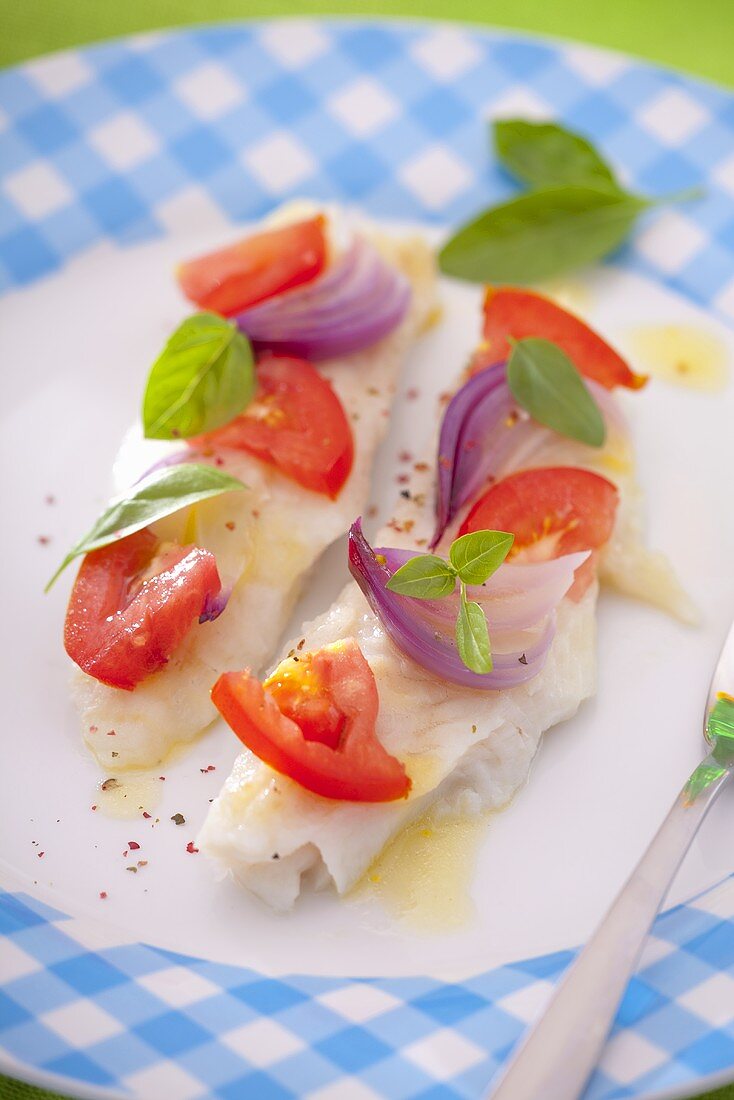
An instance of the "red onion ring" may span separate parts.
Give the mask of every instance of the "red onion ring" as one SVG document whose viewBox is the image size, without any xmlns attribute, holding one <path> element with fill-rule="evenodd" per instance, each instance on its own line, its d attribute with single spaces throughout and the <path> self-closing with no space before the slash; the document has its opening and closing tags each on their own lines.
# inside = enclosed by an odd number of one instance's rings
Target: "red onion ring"
<svg viewBox="0 0 734 1100">
<path fill-rule="evenodd" d="M 497 625 L 497 633 L 492 635 L 494 669 L 488 674 L 475 674 L 462 663 L 456 648 L 453 632 L 457 608 L 451 601 L 417 601 L 390 591 L 387 582 L 397 566 L 413 553 L 386 548 L 378 552 L 386 559 L 383 565 L 364 536 L 359 518 L 349 532 L 349 565 L 351 573 L 386 631 L 398 648 L 423 668 L 447 681 L 479 690 L 497 690 L 511 687 L 533 678 L 543 668 L 555 631 L 554 608 L 574 581 L 574 571 L 589 554 L 585 553 L 570 555 L 549 562 L 514 566 L 510 579 L 502 579 L 502 573 L 510 567 L 503 564 L 486 586 L 471 589 L 472 597 L 487 605 L 488 616 L 496 604 L 489 626 Z M 527 645 L 517 649 L 517 633 L 526 630 Z M 527 586 L 514 571 L 529 570 Z M 514 643 L 514 648 L 502 651 L 503 633 L 507 643 Z"/>
<path fill-rule="evenodd" d="M 349 248 L 324 275 L 312 283 L 269 299 L 239 314 L 234 321 L 248 336 L 257 350 L 269 350 L 276 353 L 294 355 L 318 361 L 352 353 L 372 344 L 392 331 L 404 318 L 410 303 L 411 289 L 406 278 L 382 258 L 374 247 L 361 237 L 356 237 Z"/>
<path fill-rule="evenodd" d="M 436 525 L 430 546 L 435 547 L 463 505 L 477 494 L 487 482 L 493 482 L 515 470 L 531 465 L 535 454 L 558 435 L 535 420 L 515 402 L 506 380 L 506 362 L 499 362 L 477 373 L 457 391 L 445 410 L 439 436 L 436 510 Z M 626 424 L 613 396 L 599 384 L 584 379 L 600 409 L 608 426 L 622 433 L 626 433 Z"/>
<path fill-rule="evenodd" d="M 200 460 L 201 454 L 193 448 L 187 448 L 169 453 L 157 461 L 134 481 L 135 486 L 155 472 L 168 467 L 189 462 L 194 462 Z"/>
<path fill-rule="evenodd" d="M 225 609 L 232 593 L 232 585 L 222 589 L 215 595 L 208 593 L 206 597 L 198 620 L 199 624 L 216 620 L 222 613 Z"/>
</svg>

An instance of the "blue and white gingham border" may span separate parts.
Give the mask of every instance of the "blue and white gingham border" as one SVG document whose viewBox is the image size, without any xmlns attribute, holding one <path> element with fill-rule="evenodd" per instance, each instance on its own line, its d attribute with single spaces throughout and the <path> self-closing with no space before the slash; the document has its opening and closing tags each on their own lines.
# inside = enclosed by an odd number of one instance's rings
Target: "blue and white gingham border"
<svg viewBox="0 0 734 1100">
<path fill-rule="evenodd" d="M 477 1098 L 543 1004 L 574 953 L 569 950 L 504 966 L 455 984 L 426 977 L 358 980 L 306 976 L 268 977 L 248 969 L 208 962 L 121 939 L 94 922 L 73 919 L 24 894 L 0 893 L 0 1057 L 4 1068 L 31 1068 L 102 1089 L 113 1088 L 145 1100 L 194 1100 L 215 1097 L 225 1100 L 307 1098 L 311 1100 L 461 1100 Z M 701 1080 L 734 1067 L 734 878 L 696 899 L 660 915 L 618 1014 L 616 1025 L 584 1100 L 640 1097 L 686 1082 L 702 1087 Z"/>
<path fill-rule="evenodd" d="M 494 115 L 554 116 L 592 136 L 635 189 L 655 196 L 702 185 L 706 195 L 650 218 L 617 258 L 626 266 L 658 278 L 729 319 L 734 318 L 734 96 L 722 89 L 598 50 L 434 24 L 283 20 L 148 35 L 48 57 L 0 73 L 0 288 L 21 286 L 59 269 L 67 260 L 104 239 L 125 245 L 185 228 L 258 218 L 277 201 L 299 194 L 357 203 L 374 215 L 454 224 L 515 188 L 488 154 L 487 118 Z"/>
<path fill-rule="evenodd" d="M 0 289 L 20 288 L 59 270 L 71 259 L 103 241 L 125 246 L 166 234 L 207 229 L 259 217 L 275 203 L 299 194 L 358 204 L 373 215 L 453 224 L 514 189 L 487 154 L 486 119 L 494 115 L 554 116 L 594 137 L 631 185 L 653 196 L 703 185 L 705 196 L 647 221 L 615 261 L 667 283 L 727 319 L 734 319 L 734 96 L 708 85 L 592 49 L 438 25 L 290 20 L 150 35 L 49 57 L 0 73 Z M 97 925 L 72 919 L 25 895 L 0 892 L 0 1055 L 7 1070 L 50 1072 L 77 1084 L 172 1100 L 310 1097 L 317 1100 L 478 1097 L 573 955 L 571 951 L 503 967 L 455 985 L 428 978 L 355 981 L 308 977 L 273 978 L 124 941 Z M 644 1096 L 734 1068 L 734 879 L 660 917 L 588 1094 L 588 1100 Z"/>
</svg>

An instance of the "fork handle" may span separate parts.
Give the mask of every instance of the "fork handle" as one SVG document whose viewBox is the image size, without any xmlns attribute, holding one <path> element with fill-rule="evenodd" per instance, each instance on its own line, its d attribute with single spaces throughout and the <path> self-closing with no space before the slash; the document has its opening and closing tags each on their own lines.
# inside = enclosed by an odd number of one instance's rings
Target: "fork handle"
<svg viewBox="0 0 734 1100">
<path fill-rule="evenodd" d="M 687 801 L 688 784 L 684 787 L 650 845 L 603 920 L 561 982 L 543 1015 L 525 1038 L 496 1085 L 485 1095 L 494 1100 L 576 1100 L 597 1062 L 621 998 L 635 968 L 646 937 L 677 870 L 702 821 L 731 772 L 725 770 L 691 801 Z M 716 768 L 714 758 L 707 758 L 701 767 L 709 763 Z"/>
</svg>

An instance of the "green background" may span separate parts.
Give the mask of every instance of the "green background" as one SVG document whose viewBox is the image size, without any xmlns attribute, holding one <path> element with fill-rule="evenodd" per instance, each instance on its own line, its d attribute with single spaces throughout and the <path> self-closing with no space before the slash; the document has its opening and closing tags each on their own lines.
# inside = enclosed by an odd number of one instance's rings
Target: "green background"
<svg viewBox="0 0 734 1100">
<path fill-rule="evenodd" d="M 447 18 L 575 39 L 623 51 L 734 87 L 734 0 L 613 0 L 604 4 L 588 0 L 375 0 L 336 3 L 297 0 L 120 0 L 0 0 L 0 65 L 7 65 L 47 52 L 138 31 L 196 23 L 285 15 L 326 14 Z M 52 1095 L 0 1077 L 1 1100 L 53 1100 Z M 734 1100 L 734 1085 L 710 1095 L 706 1100 Z"/>
<path fill-rule="evenodd" d="M 139 0 L 0 0 L 0 64 L 7 64 L 48 51 L 155 27 L 279 15 L 324 14 L 424 16 L 484 23 L 576 39 L 628 52 L 730 85 L 734 85 L 734 6 L 731 0 L 547 0 L 361 0 L 334 2 L 314 0 Z"/>
</svg>

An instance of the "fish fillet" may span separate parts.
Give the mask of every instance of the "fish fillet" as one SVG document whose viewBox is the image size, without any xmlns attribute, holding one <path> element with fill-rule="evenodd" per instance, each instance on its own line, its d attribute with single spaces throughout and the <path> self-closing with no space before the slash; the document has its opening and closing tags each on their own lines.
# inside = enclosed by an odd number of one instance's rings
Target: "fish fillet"
<svg viewBox="0 0 734 1100">
<path fill-rule="evenodd" d="M 594 693 L 596 680 L 596 606 L 598 585 L 595 581 L 578 603 L 564 597 L 557 611 L 557 629 L 545 666 L 535 678 L 507 690 L 485 692 L 445 682 L 410 661 L 390 640 L 356 584 L 349 583 L 331 609 L 303 629 L 304 653 L 346 637 L 355 637 L 375 676 L 380 700 L 376 732 L 384 747 L 404 763 L 413 784 L 408 800 L 374 805 L 333 801 L 318 797 L 261 763 L 248 749 L 239 755 L 198 836 L 197 845 L 222 869 L 276 910 L 290 909 L 302 891 L 332 886 L 342 895 L 356 884 L 388 841 L 430 807 L 440 812 L 496 810 L 506 805 L 525 782 L 543 731 L 574 715 L 582 701 Z M 599 570 L 633 595 L 652 595 L 627 579 L 639 563 L 645 569 L 654 601 L 686 619 L 693 609 L 663 555 L 652 554 L 644 544 L 640 493 L 636 486 L 628 437 L 621 421 L 611 426 L 605 446 L 598 451 L 551 435 L 522 466 L 575 465 L 596 469 L 618 483 L 621 499 L 617 522 Z M 417 473 L 411 485 L 411 502 L 402 501 L 390 524 L 378 534 L 374 544 L 423 549 L 432 526 L 433 474 Z M 451 531 L 441 542 L 445 554 Z"/>
<path fill-rule="evenodd" d="M 206 501 L 153 526 L 160 538 L 194 543 L 214 552 L 224 588 L 233 586 L 228 606 L 220 618 L 192 629 L 169 663 L 130 692 L 107 686 L 78 671 L 74 674 L 73 696 L 80 713 L 85 741 L 105 769 L 143 768 L 159 764 L 176 745 L 192 741 L 217 716 L 208 693 L 220 672 L 245 665 L 259 670 L 272 657 L 304 578 L 323 551 L 346 530 L 366 505 L 374 453 L 387 428 L 389 410 L 402 364 L 415 339 L 429 322 L 436 308 L 435 264 L 430 249 L 419 237 L 391 238 L 367 227 L 363 232 L 384 257 L 409 279 L 412 290 L 411 308 L 399 326 L 377 344 L 351 355 L 319 364 L 319 371 L 331 382 L 351 422 L 356 453 L 350 477 L 335 501 L 303 488 L 274 469 L 241 452 L 222 450 L 216 464 L 245 483 L 247 490 Z M 301 205 L 287 216 L 303 216 Z"/>
</svg>

